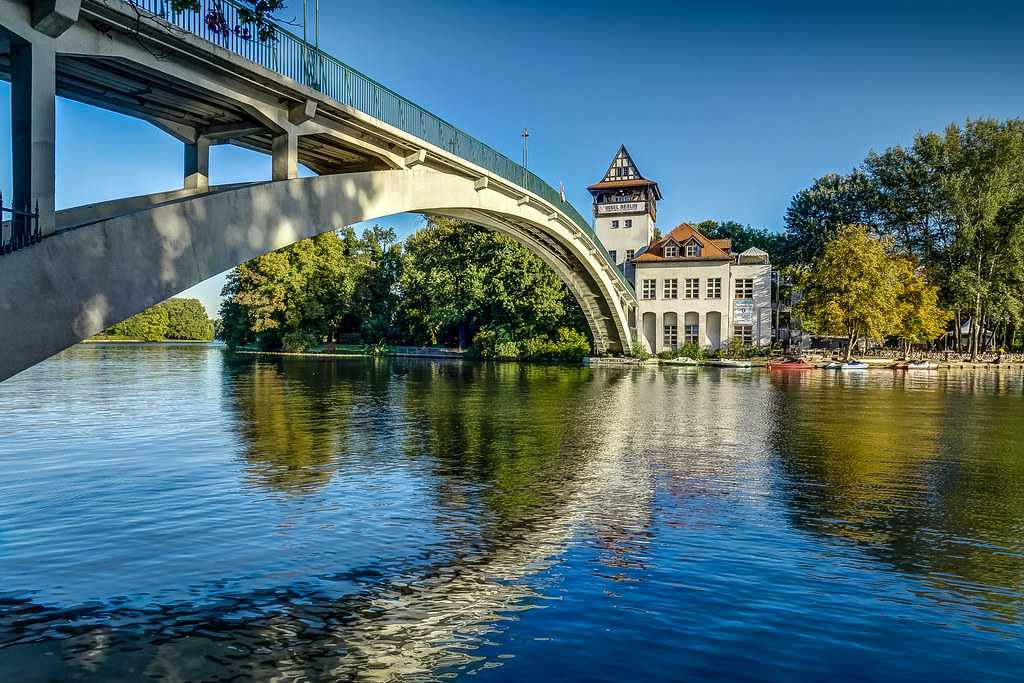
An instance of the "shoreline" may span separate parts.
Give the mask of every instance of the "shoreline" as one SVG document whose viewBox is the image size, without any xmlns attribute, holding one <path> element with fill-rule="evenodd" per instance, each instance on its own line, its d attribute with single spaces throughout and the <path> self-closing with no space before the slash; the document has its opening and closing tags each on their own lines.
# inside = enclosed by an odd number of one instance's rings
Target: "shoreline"
<svg viewBox="0 0 1024 683">
<path fill-rule="evenodd" d="M 212 344 L 217 343 L 217 340 L 189 340 L 167 339 L 152 341 L 128 338 L 98 338 L 94 337 L 83 340 L 77 343 L 84 344 L 167 344 Z"/>
<path fill-rule="evenodd" d="M 494 362 L 573 366 L 615 368 L 664 367 L 687 368 L 716 367 L 720 369 L 767 369 L 770 359 L 764 357 L 752 358 L 750 367 L 726 368 L 710 365 L 705 361 L 684 365 L 655 358 L 640 360 L 630 357 L 585 357 L 580 361 L 551 360 L 483 359 L 469 356 L 466 351 L 427 348 L 399 347 L 382 354 L 375 354 L 352 351 L 305 351 L 301 352 L 267 351 L 249 348 L 230 349 L 222 347 L 232 353 L 292 357 L 359 358 L 399 357 L 466 361 L 484 363 Z M 938 367 L 933 370 L 910 370 L 910 372 L 932 372 L 940 370 L 1003 370 L 1024 372 L 1024 361 L 1007 361 L 1000 363 L 985 361 L 973 363 L 966 361 L 934 361 Z M 80 344 L 159 345 L 220 345 L 216 340 L 172 340 L 148 341 L 136 339 L 89 338 Z M 868 358 L 859 358 L 869 366 L 862 371 L 890 370 L 907 372 L 907 368 L 895 367 L 899 360 L 888 358 Z M 819 364 L 814 367 L 788 371 L 828 370 L 836 372 L 852 372 L 826 368 Z"/>
</svg>

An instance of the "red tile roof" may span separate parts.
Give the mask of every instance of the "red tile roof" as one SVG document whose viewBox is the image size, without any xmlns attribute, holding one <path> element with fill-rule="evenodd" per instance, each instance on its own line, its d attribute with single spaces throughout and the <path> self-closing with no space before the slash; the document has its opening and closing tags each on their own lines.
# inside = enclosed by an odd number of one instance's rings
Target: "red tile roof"
<svg viewBox="0 0 1024 683">
<path fill-rule="evenodd" d="M 730 242 L 726 240 L 712 240 L 697 230 L 693 225 L 683 223 L 676 227 L 667 235 L 651 244 L 647 250 L 634 259 L 637 262 L 714 261 L 731 261 L 733 257 L 722 248 L 718 242 Z M 694 238 L 701 246 L 701 256 L 689 257 L 682 255 L 682 246 Z M 664 257 L 664 247 L 673 242 L 677 243 L 680 247 L 680 255 L 676 257 Z"/>
</svg>

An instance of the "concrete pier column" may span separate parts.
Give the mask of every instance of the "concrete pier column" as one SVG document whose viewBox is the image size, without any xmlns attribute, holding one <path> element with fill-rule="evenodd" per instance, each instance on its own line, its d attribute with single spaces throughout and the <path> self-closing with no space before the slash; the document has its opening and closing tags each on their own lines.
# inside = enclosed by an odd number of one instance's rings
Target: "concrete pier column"
<svg viewBox="0 0 1024 683">
<path fill-rule="evenodd" d="M 291 132 L 286 132 L 281 134 L 274 136 L 272 146 L 272 180 L 281 180 L 292 179 L 298 177 L 298 155 L 297 150 L 298 136 Z"/>
<path fill-rule="evenodd" d="M 53 233 L 55 225 L 55 53 L 50 45 L 11 41 L 11 101 L 13 200 L 16 209 L 39 207 L 39 227 L 42 234 Z"/>
<path fill-rule="evenodd" d="M 204 192 L 209 189 L 209 165 L 210 143 L 209 138 L 199 136 L 195 143 L 185 143 L 184 156 L 184 188 Z"/>
</svg>

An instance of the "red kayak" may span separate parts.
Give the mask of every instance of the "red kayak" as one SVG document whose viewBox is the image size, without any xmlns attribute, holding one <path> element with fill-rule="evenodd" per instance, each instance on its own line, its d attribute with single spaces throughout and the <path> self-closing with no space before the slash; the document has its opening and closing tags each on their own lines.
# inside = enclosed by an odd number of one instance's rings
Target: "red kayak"
<svg viewBox="0 0 1024 683">
<path fill-rule="evenodd" d="M 770 362 L 767 366 L 769 370 L 803 370 L 812 369 L 816 366 L 801 359 L 795 358 L 790 358 L 777 362 Z"/>
</svg>

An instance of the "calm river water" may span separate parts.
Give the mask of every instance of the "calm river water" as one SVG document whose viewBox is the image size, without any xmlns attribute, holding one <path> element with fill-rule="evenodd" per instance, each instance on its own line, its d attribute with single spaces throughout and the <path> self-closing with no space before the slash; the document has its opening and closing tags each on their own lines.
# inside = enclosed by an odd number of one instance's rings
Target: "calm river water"
<svg viewBox="0 0 1024 683">
<path fill-rule="evenodd" d="M 427 680 L 472 675 L 483 681 L 786 680 L 1021 680 L 1024 663 L 1024 382 L 1019 371 L 829 374 L 674 368 L 617 370 L 398 360 L 345 360 L 234 356 L 210 347 L 89 346 L 73 348 L 0 386 L 0 681 Z"/>
</svg>

